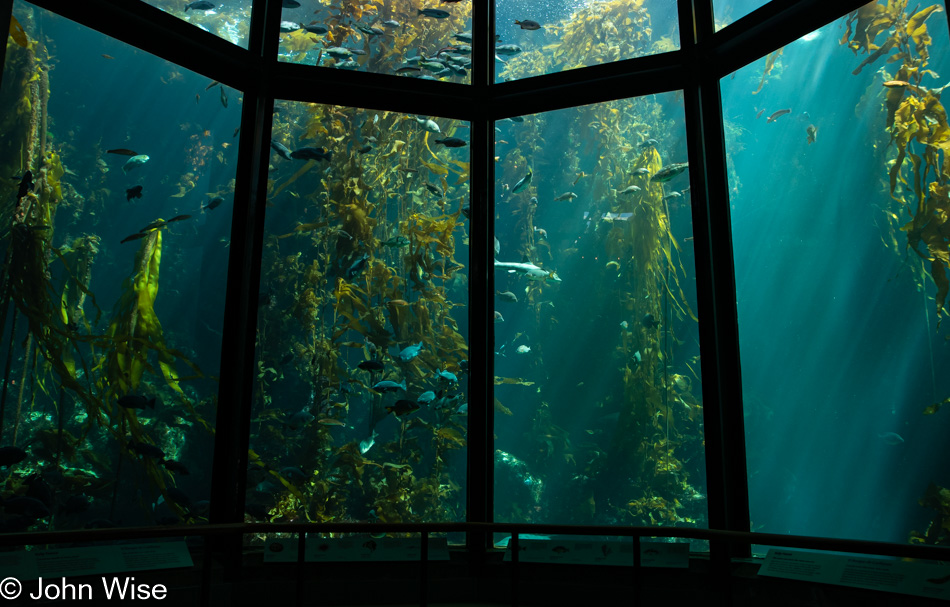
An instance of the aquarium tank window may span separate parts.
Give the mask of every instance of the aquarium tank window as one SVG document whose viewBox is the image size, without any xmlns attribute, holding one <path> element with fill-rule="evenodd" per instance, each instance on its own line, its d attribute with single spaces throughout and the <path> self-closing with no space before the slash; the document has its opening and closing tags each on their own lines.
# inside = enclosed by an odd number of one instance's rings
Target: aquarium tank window
<svg viewBox="0 0 950 607">
<path fill-rule="evenodd" d="M 766 5 L 771 0 L 713 0 L 716 32 L 733 22 Z"/>
<path fill-rule="evenodd" d="M 220 86 L 208 100 L 208 79 L 26 3 L 15 2 L 11 35 L 7 43 L 0 101 L 5 108 L 0 145 L 2 169 L 4 272 L 2 278 L 0 424 L 0 464 L 3 468 L 4 531 L 49 530 L 207 521 L 230 230 L 241 101 L 239 92 Z"/>
<path fill-rule="evenodd" d="M 309 65 L 460 83 L 469 83 L 472 49 L 471 2 L 453 2 L 421 4 L 405 0 L 391 1 L 374 0 L 364 4 L 359 0 L 336 0 L 325 2 L 315 0 L 285 1 L 280 26 L 279 60 Z M 299 5 L 288 9 L 288 3 Z"/>
<path fill-rule="evenodd" d="M 203 30 L 243 48 L 247 48 L 252 4 L 254 0 L 229 0 L 225 1 L 195 0 L 139 0 L 177 17 Z M 294 0 L 283 0 L 285 16 L 294 8 L 300 9 L 301 3 Z"/>
<path fill-rule="evenodd" d="M 940 95 L 950 68 L 946 13 L 943 4 L 880 3 L 871 3 L 746 66 L 721 80 L 730 188 L 752 527 L 757 531 L 892 542 L 932 542 L 940 527 L 930 523 L 947 480 L 943 463 L 949 454 L 945 433 L 933 416 L 950 393 L 945 315 L 949 285 L 946 228 L 948 197 L 942 154 L 950 133 Z"/>
<path fill-rule="evenodd" d="M 685 122 L 682 94 L 673 92 L 512 118 L 496 122 L 494 362 L 495 520 L 502 522 L 707 526 L 703 416 Z"/>
<path fill-rule="evenodd" d="M 257 340 L 257 363 L 247 489 L 247 514 L 255 520 L 292 521 L 436 522 L 464 520 L 467 440 L 468 301 L 469 129 L 465 121 L 338 106 L 277 101 L 273 119 Z"/>
<path fill-rule="evenodd" d="M 532 0 L 524 0 L 517 2 L 495 2 L 495 81 L 500 82 L 559 72 L 678 50 L 680 37 L 676 3 L 663 0 L 571 0 L 543 3 Z"/>
</svg>

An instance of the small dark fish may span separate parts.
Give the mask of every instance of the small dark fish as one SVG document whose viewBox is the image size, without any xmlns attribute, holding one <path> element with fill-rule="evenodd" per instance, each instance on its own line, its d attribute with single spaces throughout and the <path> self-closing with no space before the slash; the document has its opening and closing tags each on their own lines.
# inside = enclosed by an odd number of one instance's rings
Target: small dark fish
<svg viewBox="0 0 950 607">
<path fill-rule="evenodd" d="M 106 59 L 114 59 L 114 57 L 110 55 L 106 54 L 102 54 L 101 56 Z"/>
<path fill-rule="evenodd" d="M 294 159 L 300 159 L 311 160 L 309 159 L 331 161 L 332 152 L 328 151 L 324 148 L 320 147 L 304 147 L 294 151 L 289 155 Z"/>
<path fill-rule="evenodd" d="M 381 35 L 386 32 L 380 28 L 358 24 L 357 23 L 356 27 L 359 31 L 371 37 L 372 36 Z"/>
<path fill-rule="evenodd" d="M 278 141 L 272 138 L 271 143 L 271 148 L 276 151 L 278 155 L 288 160 L 292 159 L 291 152 L 287 147 Z"/>
<path fill-rule="evenodd" d="M 232 137 L 236 137 L 240 132 L 240 128 L 242 127 L 237 127 L 234 131 Z"/>
<path fill-rule="evenodd" d="M 220 100 L 223 106 L 223 107 L 227 108 L 228 106 L 228 99 L 225 87 L 222 86 L 221 89 Z"/>
<path fill-rule="evenodd" d="M 465 140 L 459 138 L 453 137 L 448 137 L 441 139 L 434 139 L 434 142 L 448 147 L 456 148 L 460 147 L 464 147 L 466 144 Z"/>
<path fill-rule="evenodd" d="M 369 258 L 368 254 L 364 254 L 361 256 L 351 264 L 347 271 L 347 278 L 351 279 L 360 274 L 366 266 L 367 262 Z"/>
<path fill-rule="evenodd" d="M 641 321 L 644 327 L 648 329 L 653 329 L 661 325 L 660 324 L 651 313 L 647 313 L 642 319 Z"/>
<path fill-rule="evenodd" d="M 886 444 L 894 446 L 905 442 L 903 438 L 899 434 L 892 432 L 887 432 L 882 434 L 878 434 L 878 437 L 882 439 Z"/>
<path fill-rule="evenodd" d="M 186 466 L 182 463 L 177 461 L 171 460 L 165 460 L 162 464 L 166 470 L 181 475 L 189 475 L 189 472 Z"/>
<path fill-rule="evenodd" d="M 524 30 L 539 30 L 542 26 L 538 22 L 530 20 L 523 20 L 521 21 L 515 20 L 513 24 L 518 25 Z"/>
<path fill-rule="evenodd" d="M 372 360 L 364 361 L 357 365 L 359 369 L 367 371 L 379 371 L 384 369 L 385 367 L 382 363 Z"/>
<path fill-rule="evenodd" d="M 212 2 L 205 0 L 196 0 L 186 5 L 184 10 L 186 13 L 189 9 L 198 10 L 203 10 L 205 11 L 213 9 L 215 6 Z"/>
<path fill-rule="evenodd" d="M 285 478 L 295 483 L 300 483 L 305 481 L 310 477 L 298 467 L 287 466 L 279 471 L 280 475 Z"/>
<path fill-rule="evenodd" d="M 783 109 L 775 112 L 767 118 L 767 123 L 770 123 L 774 121 L 778 118 L 791 112 L 791 109 Z"/>
<path fill-rule="evenodd" d="M 815 142 L 817 137 L 817 128 L 813 125 L 809 125 L 806 129 L 807 138 L 807 142 L 809 145 Z"/>
<path fill-rule="evenodd" d="M 407 237 L 401 235 L 392 238 L 386 241 L 379 243 L 383 246 L 394 248 L 400 248 L 411 245 L 411 243 Z"/>
<path fill-rule="evenodd" d="M 189 219 L 193 216 L 185 214 L 184 214 L 183 215 L 179 215 L 172 218 L 165 223 L 169 223 Z"/>
<path fill-rule="evenodd" d="M 143 186 L 138 185 L 126 190 L 127 202 L 134 198 L 138 199 L 142 197 Z"/>
<path fill-rule="evenodd" d="M 643 149 L 654 147 L 659 143 L 656 139 L 650 138 L 638 144 L 638 148 Z"/>
<path fill-rule="evenodd" d="M 208 210 L 212 210 L 216 208 L 221 205 L 225 201 L 220 197 L 215 197 L 206 205 L 201 208 Z"/>
<path fill-rule="evenodd" d="M 386 410 L 398 416 L 405 415 L 417 410 L 421 407 L 416 402 L 408 400 L 398 400 L 394 405 L 385 407 Z"/>
<path fill-rule="evenodd" d="M 24 450 L 14 446 L 6 446 L 4 447 L 0 447 L 0 466 L 10 466 L 18 463 L 24 460 L 27 455 Z"/>
<path fill-rule="evenodd" d="M 656 172 L 650 179 L 651 183 L 666 183 L 682 173 L 688 169 L 688 163 L 673 163 Z"/>
<path fill-rule="evenodd" d="M 19 183 L 17 199 L 21 199 L 34 189 L 33 176 L 31 171 L 27 170 L 22 177 Z"/>
<path fill-rule="evenodd" d="M 145 443 L 140 443 L 133 440 L 128 443 L 129 448 L 138 454 L 156 459 L 165 460 L 165 453 L 159 448 L 153 445 Z"/>
<path fill-rule="evenodd" d="M 118 399 L 118 404 L 124 408 L 137 409 L 144 409 L 149 408 L 154 409 L 155 407 L 156 397 L 149 398 L 139 395 L 124 395 Z"/>
<path fill-rule="evenodd" d="M 424 15 L 430 17 L 440 19 L 447 18 L 451 15 L 449 12 L 439 9 L 425 8 L 427 9 L 418 9 L 417 15 Z"/>
<path fill-rule="evenodd" d="M 761 110 L 759 110 L 756 115 L 755 118 L 758 119 L 761 117 L 765 110 L 763 109 Z"/>
<path fill-rule="evenodd" d="M 417 73 L 422 71 L 421 68 L 414 66 L 403 66 L 396 69 L 395 72 L 399 74 L 408 73 Z"/>
<path fill-rule="evenodd" d="M 140 154 L 132 150 L 123 148 L 119 148 L 117 149 L 111 149 L 106 151 L 106 153 L 121 155 L 128 156 L 136 156 Z"/>
<path fill-rule="evenodd" d="M 511 187 L 511 193 L 514 194 L 519 193 L 527 189 L 531 182 L 533 174 L 529 168 L 526 174 L 521 180 L 520 179 L 512 189 Z"/>
<path fill-rule="evenodd" d="M 319 24 L 310 24 L 308 25 L 303 25 L 303 28 L 307 31 L 319 35 L 327 34 L 329 30 L 325 25 Z"/>
<path fill-rule="evenodd" d="M 215 80 L 213 80 L 210 84 L 206 86 L 206 91 L 220 84 L 220 82 Z"/>
<path fill-rule="evenodd" d="M 120 244 L 143 238 L 149 235 L 146 231 L 142 233 L 138 233 L 128 236 L 120 241 Z"/>
<path fill-rule="evenodd" d="M 365 154 L 371 152 L 374 148 L 370 145 L 365 145 L 359 149 L 358 152 L 360 154 Z"/>
<path fill-rule="evenodd" d="M 433 194 L 440 197 L 444 195 L 443 191 L 438 187 L 430 183 L 426 183 L 425 186 L 428 191 Z"/>
<path fill-rule="evenodd" d="M 462 207 L 461 211 L 462 213 L 466 218 L 470 218 L 470 213 L 471 211 L 470 204 L 466 204 Z"/>
<path fill-rule="evenodd" d="M 301 5 L 299 1 L 295 0 L 282 0 L 282 8 L 299 8 Z"/>
<path fill-rule="evenodd" d="M 146 234 L 150 231 L 161 228 L 168 223 L 164 220 L 159 219 L 159 220 L 154 221 L 146 226 L 140 230 L 140 233 Z"/>
<path fill-rule="evenodd" d="M 196 103 L 197 105 L 200 101 L 200 94 L 196 94 Z"/>
</svg>

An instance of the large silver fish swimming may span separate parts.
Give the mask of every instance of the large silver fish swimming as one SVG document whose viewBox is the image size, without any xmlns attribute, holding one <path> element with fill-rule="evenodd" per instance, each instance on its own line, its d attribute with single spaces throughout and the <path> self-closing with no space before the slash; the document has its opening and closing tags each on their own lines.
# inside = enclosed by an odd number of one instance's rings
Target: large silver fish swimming
<svg viewBox="0 0 950 607">
<path fill-rule="evenodd" d="M 561 279 L 557 276 L 556 272 L 545 270 L 530 263 L 501 262 L 494 260 L 494 268 L 504 270 L 510 273 L 517 273 L 531 280 L 543 280 L 554 283 L 560 283 Z"/>
</svg>

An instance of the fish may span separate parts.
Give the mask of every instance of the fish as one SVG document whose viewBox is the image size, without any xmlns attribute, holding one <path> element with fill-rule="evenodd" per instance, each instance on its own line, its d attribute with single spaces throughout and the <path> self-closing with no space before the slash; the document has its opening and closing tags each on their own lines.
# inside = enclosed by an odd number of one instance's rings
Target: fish
<svg viewBox="0 0 950 607">
<path fill-rule="evenodd" d="M 360 148 L 359 147 L 358 153 L 361 154 L 365 154 L 371 152 L 373 149 L 372 145 L 367 144 Z"/>
<path fill-rule="evenodd" d="M 470 204 L 466 203 L 467 204 L 464 204 L 461 210 L 462 213 L 465 217 L 470 219 L 470 217 L 471 209 Z"/>
<path fill-rule="evenodd" d="M 351 279 L 361 273 L 365 267 L 369 258 L 369 255 L 365 253 L 362 255 L 351 264 L 347 271 L 347 277 Z"/>
<path fill-rule="evenodd" d="M 899 434 L 892 432 L 887 432 L 882 434 L 878 434 L 878 438 L 881 438 L 886 444 L 891 445 L 898 445 L 905 442 L 903 438 Z"/>
<path fill-rule="evenodd" d="M 317 419 L 317 423 L 322 425 L 333 426 L 345 426 L 344 422 L 338 419 L 330 417 L 325 418 Z"/>
<path fill-rule="evenodd" d="M 0 447 L 0 466 L 5 466 L 9 467 L 22 461 L 27 457 L 27 453 L 23 449 L 13 446 Z"/>
<path fill-rule="evenodd" d="M 118 404 L 123 407 L 129 409 L 144 409 L 149 408 L 154 409 L 155 407 L 156 397 L 149 398 L 139 395 L 129 395 L 124 395 L 118 399 Z"/>
<path fill-rule="evenodd" d="M 122 148 L 115 149 L 111 149 L 106 151 L 106 153 L 121 155 L 130 156 L 138 156 L 139 154 L 133 150 Z"/>
<path fill-rule="evenodd" d="M 282 8 L 299 8 L 302 4 L 297 0 L 282 0 Z"/>
<path fill-rule="evenodd" d="M 320 147 L 304 147 L 293 151 L 290 155 L 292 159 L 320 160 L 331 161 L 332 152 L 328 151 L 324 148 Z"/>
<path fill-rule="evenodd" d="M 223 106 L 223 107 L 227 108 L 228 106 L 228 98 L 225 87 L 223 85 L 220 90 L 220 101 Z"/>
<path fill-rule="evenodd" d="M 224 199 L 220 197 L 215 197 L 206 205 L 202 207 L 202 209 L 211 210 L 215 209 L 223 203 Z"/>
<path fill-rule="evenodd" d="M 644 149 L 653 147 L 654 149 L 659 142 L 655 138 L 650 138 L 638 144 L 638 149 Z"/>
<path fill-rule="evenodd" d="M 454 137 L 449 137 L 441 139 L 434 139 L 434 143 L 440 144 L 446 147 L 450 147 L 454 148 L 463 147 L 466 145 L 466 141 L 462 139 Z"/>
<path fill-rule="evenodd" d="M 433 120 L 420 117 L 415 117 L 415 120 L 427 130 L 431 132 L 438 133 L 442 133 L 437 123 Z"/>
<path fill-rule="evenodd" d="M 405 415 L 413 412 L 419 409 L 420 407 L 417 402 L 402 399 L 404 400 L 398 400 L 394 405 L 385 407 L 386 410 L 397 416 Z"/>
<path fill-rule="evenodd" d="M 395 391 L 400 389 L 406 392 L 407 388 L 405 380 L 400 383 L 398 383 L 388 380 L 384 380 L 376 383 L 371 389 L 379 393 L 383 393 Z"/>
<path fill-rule="evenodd" d="M 110 55 L 106 54 L 102 54 L 101 56 L 106 59 L 114 59 L 114 57 Z"/>
<path fill-rule="evenodd" d="M 416 357 L 420 354 L 423 343 L 421 341 L 416 344 L 408 346 L 399 352 L 398 356 L 400 360 L 404 362 L 408 362 Z"/>
<path fill-rule="evenodd" d="M 755 117 L 757 119 L 761 117 L 765 110 L 763 109 L 758 111 Z"/>
<path fill-rule="evenodd" d="M 647 313 L 641 320 L 641 324 L 648 329 L 652 329 L 660 326 L 660 324 L 651 313 Z"/>
<path fill-rule="evenodd" d="M 169 223 L 189 219 L 193 216 L 190 215 L 184 214 L 183 215 L 179 215 L 171 218 L 165 223 Z"/>
<path fill-rule="evenodd" d="M 427 9 L 418 9 L 417 15 L 423 15 L 434 18 L 441 19 L 447 18 L 451 15 L 449 12 L 439 9 L 425 8 Z"/>
<path fill-rule="evenodd" d="M 380 245 L 395 248 L 401 248 L 407 246 L 411 244 L 408 238 L 404 236 L 399 235 L 390 239 L 386 241 L 382 241 Z"/>
<path fill-rule="evenodd" d="M 356 27 L 359 31 L 369 36 L 381 35 L 386 32 L 380 28 L 358 24 L 357 23 Z"/>
<path fill-rule="evenodd" d="M 437 370 L 437 376 L 441 379 L 447 381 L 451 383 L 458 383 L 458 379 L 455 374 L 445 370 Z"/>
<path fill-rule="evenodd" d="M 209 90 L 214 87 L 219 85 L 221 83 L 220 82 L 216 80 L 212 80 L 210 84 L 207 85 L 205 91 Z"/>
<path fill-rule="evenodd" d="M 545 281 L 549 282 L 558 283 L 562 281 L 554 271 L 547 271 L 533 264 L 526 262 L 519 263 L 511 262 L 501 262 L 494 260 L 494 268 L 504 270 L 510 273 L 516 273 L 526 277 L 531 280 Z"/>
<path fill-rule="evenodd" d="M 120 244 L 124 243 L 143 238 L 149 235 L 146 231 L 145 233 L 137 233 L 126 237 L 120 241 Z"/>
<path fill-rule="evenodd" d="M 774 121 L 778 118 L 791 112 L 791 109 L 783 109 L 777 111 L 770 115 L 767 119 L 767 123 L 770 123 Z"/>
<path fill-rule="evenodd" d="M 123 165 L 122 170 L 126 173 L 148 162 L 150 158 L 148 155 L 141 154 L 133 156 Z"/>
<path fill-rule="evenodd" d="M 619 192 L 619 194 L 626 194 L 635 193 L 641 191 L 641 187 L 634 185 L 632 185 Z"/>
<path fill-rule="evenodd" d="M 306 481 L 310 476 L 303 472 L 300 468 L 292 466 L 288 466 L 281 469 L 279 472 L 281 476 L 293 482 L 298 483 Z"/>
<path fill-rule="evenodd" d="M 186 12 L 190 9 L 195 10 L 200 10 L 207 11 L 216 7 L 212 2 L 205 0 L 197 0 L 190 3 L 185 6 L 184 12 Z"/>
<path fill-rule="evenodd" d="M 275 139 L 271 139 L 271 148 L 277 152 L 279 156 L 288 160 L 292 159 L 291 155 L 291 151 L 284 145 Z"/>
<path fill-rule="evenodd" d="M 554 201 L 562 201 L 567 200 L 572 201 L 579 196 L 575 193 L 571 192 L 567 192 L 560 195 L 555 198 L 554 197 Z"/>
<path fill-rule="evenodd" d="M 138 185 L 126 190 L 127 202 L 134 198 L 139 199 L 142 197 L 142 193 L 143 185 Z"/>
<path fill-rule="evenodd" d="M 165 460 L 162 464 L 165 469 L 171 472 L 181 475 L 189 475 L 188 468 L 182 463 L 177 461 L 171 460 Z"/>
<path fill-rule="evenodd" d="M 494 323 L 500 323 L 504 322 L 504 319 L 502 315 L 499 311 L 494 311 Z"/>
<path fill-rule="evenodd" d="M 383 363 L 373 360 L 368 360 L 360 363 L 357 367 L 362 370 L 369 371 L 382 371 L 385 367 Z"/>
<path fill-rule="evenodd" d="M 892 88 L 901 88 L 905 87 L 910 86 L 910 83 L 906 81 L 896 80 L 889 80 L 891 81 L 886 81 L 881 84 L 885 87 Z"/>
<path fill-rule="evenodd" d="M 26 170 L 19 182 L 17 198 L 18 201 L 34 189 L 33 176 L 31 170 Z"/>
<path fill-rule="evenodd" d="M 813 125 L 809 125 L 806 129 L 807 138 L 807 142 L 809 145 L 815 142 L 817 137 L 817 128 Z"/>
<path fill-rule="evenodd" d="M 427 391 L 417 397 L 417 402 L 423 405 L 427 405 L 434 401 L 437 395 L 432 391 Z"/>
<path fill-rule="evenodd" d="M 301 26 L 307 31 L 319 35 L 327 34 L 329 30 L 327 26 L 320 24 L 313 23 L 311 24 Z"/>
<path fill-rule="evenodd" d="M 501 244 L 497 237 L 494 237 L 494 250 L 495 254 L 500 254 Z"/>
<path fill-rule="evenodd" d="M 388 27 L 395 28 L 401 27 L 401 25 L 398 21 L 392 20 L 387 20 L 382 22 L 382 24 Z"/>
<path fill-rule="evenodd" d="M 634 170 L 633 173 L 639 176 L 646 176 L 650 174 L 649 168 L 641 167 Z"/>
<path fill-rule="evenodd" d="M 673 163 L 656 172 L 650 179 L 651 183 L 664 183 L 668 182 L 688 169 L 688 162 L 684 163 Z"/>
<path fill-rule="evenodd" d="M 163 460 L 165 459 L 165 453 L 159 448 L 153 445 L 146 443 L 141 443 L 133 440 L 128 442 L 128 447 L 133 451 L 142 456 Z"/>
<path fill-rule="evenodd" d="M 503 45 L 497 45 L 495 48 L 495 52 L 497 55 L 508 56 L 512 56 L 520 54 L 524 50 L 520 46 L 512 44 L 505 44 Z"/>
<path fill-rule="evenodd" d="M 530 346 L 524 345 L 520 345 L 515 351 L 519 354 L 525 354 L 529 353 L 531 350 Z"/>
<path fill-rule="evenodd" d="M 529 167 L 525 176 L 515 184 L 515 186 L 511 189 L 511 193 L 514 194 L 519 193 L 527 189 L 531 182 L 533 173 Z"/>
<path fill-rule="evenodd" d="M 422 72 L 421 68 L 415 66 L 409 65 L 405 65 L 396 69 L 394 73 L 400 74 L 409 73 L 413 73 Z"/>
<path fill-rule="evenodd" d="M 542 26 L 538 22 L 530 20 L 523 20 L 521 21 L 515 20 L 513 24 L 518 25 L 524 30 L 539 30 Z"/>
<path fill-rule="evenodd" d="M 425 186 L 428 191 L 433 194 L 440 197 L 444 196 L 443 191 L 439 187 L 429 183 L 426 183 Z"/>
<path fill-rule="evenodd" d="M 518 298 L 513 292 L 509 291 L 502 292 L 496 291 L 496 295 L 498 296 L 500 300 L 511 303 L 518 303 Z"/>
<path fill-rule="evenodd" d="M 280 21 L 280 31 L 284 33 L 290 33 L 296 31 L 301 28 L 300 24 L 296 22 L 284 21 Z"/>
</svg>

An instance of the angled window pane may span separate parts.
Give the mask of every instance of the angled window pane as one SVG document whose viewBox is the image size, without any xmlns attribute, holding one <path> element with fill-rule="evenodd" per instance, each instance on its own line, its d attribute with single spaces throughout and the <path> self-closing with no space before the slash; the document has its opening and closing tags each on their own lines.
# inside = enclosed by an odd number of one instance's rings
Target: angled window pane
<svg viewBox="0 0 950 607">
<path fill-rule="evenodd" d="M 417 6 L 408 2 L 366 3 L 341 0 L 320 3 L 312 0 L 300 0 L 314 6 L 283 11 L 278 59 L 282 61 L 342 69 L 464 83 L 470 83 L 471 47 L 471 4 L 467 2 L 433 3 Z"/>
<path fill-rule="evenodd" d="M 252 465 L 248 475 L 247 513 L 259 520 L 375 521 L 395 522 L 464 520 L 467 425 L 467 286 L 468 123 L 346 107 L 278 101 L 274 116 L 258 327 L 258 364 L 251 438 Z"/>
<path fill-rule="evenodd" d="M 713 4 L 715 20 L 715 29 L 718 31 L 730 24 L 759 8 L 768 4 L 769 0 L 714 0 Z"/>
<path fill-rule="evenodd" d="M 6 482 L 0 492 L 6 503 L 2 527 L 7 531 L 199 522 L 207 520 L 213 438 L 233 193 L 241 105 L 239 95 L 230 89 L 231 106 L 194 103 L 195 90 L 203 90 L 207 79 L 28 4 L 14 4 L 15 33 L 7 49 L 0 101 L 6 109 L 0 157 L 4 173 L 2 233 L 4 298 L 0 305 L 2 387 L 0 391 L 0 438 Z"/>
<path fill-rule="evenodd" d="M 502 120 L 496 124 L 495 317 L 495 519 L 501 522 L 707 526 L 699 354 L 683 102 L 680 93 L 667 93 Z"/>
<path fill-rule="evenodd" d="M 213 34 L 243 48 L 247 48 L 249 35 L 252 0 L 140 0 L 146 3 L 182 19 L 198 28 Z"/>
<path fill-rule="evenodd" d="M 948 210 L 947 188 L 939 176 L 948 128 L 939 93 L 949 68 L 947 19 L 941 4 L 887 12 L 883 2 L 836 21 L 721 80 L 729 168 L 752 527 L 765 532 L 884 541 L 943 541 L 947 532 L 932 522 L 940 489 L 947 484 L 937 453 L 946 443 L 936 412 L 948 396 L 946 335 L 947 239 L 942 223 Z M 872 15 L 878 34 L 867 36 Z"/>
<path fill-rule="evenodd" d="M 556 4 L 496 2 L 495 78 L 498 82 L 554 73 L 677 50 L 679 46 L 679 31 L 676 3 L 663 0 L 593 0 L 589 2 L 571 1 Z"/>
</svg>

